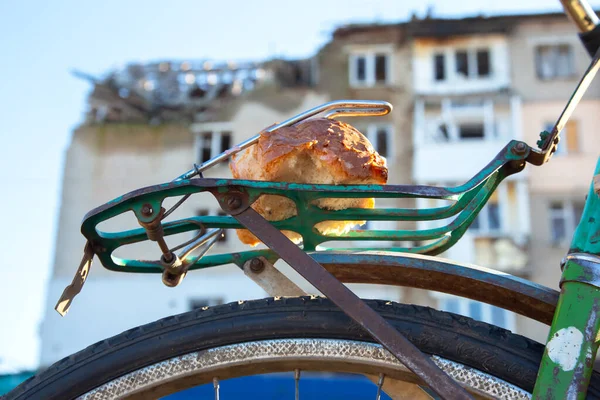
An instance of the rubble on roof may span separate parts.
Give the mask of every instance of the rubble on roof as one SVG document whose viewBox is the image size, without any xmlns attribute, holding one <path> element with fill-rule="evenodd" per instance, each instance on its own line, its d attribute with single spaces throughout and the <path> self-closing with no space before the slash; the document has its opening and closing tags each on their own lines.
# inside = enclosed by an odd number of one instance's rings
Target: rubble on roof
<svg viewBox="0 0 600 400">
<path fill-rule="evenodd" d="M 88 99 L 87 123 L 133 122 L 146 123 L 158 123 L 171 121 L 192 122 L 205 114 L 213 114 L 230 104 L 233 100 L 246 95 L 259 87 L 269 84 L 284 88 L 306 87 L 311 85 L 310 60 L 272 60 L 267 62 L 225 63 L 217 63 L 209 61 L 190 61 L 178 62 L 168 61 L 143 64 L 132 63 L 121 69 L 110 72 L 105 78 L 99 79 L 80 73 L 75 74 L 93 83 L 93 89 Z"/>
<path fill-rule="evenodd" d="M 349 24 L 341 26 L 334 30 L 333 37 L 340 38 L 352 35 L 377 32 L 381 34 L 389 34 L 395 31 L 401 31 L 408 37 L 441 37 L 495 33 L 507 33 L 517 24 L 525 20 L 552 18 L 559 19 L 566 19 L 565 13 L 559 12 L 554 12 L 530 14 L 509 14 L 489 16 L 480 15 L 460 18 L 443 18 L 435 17 L 430 9 L 424 18 L 419 18 L 414 12 L 409 20 L 393 24 L 388 23 L 384 24 Z"/>
</svg>

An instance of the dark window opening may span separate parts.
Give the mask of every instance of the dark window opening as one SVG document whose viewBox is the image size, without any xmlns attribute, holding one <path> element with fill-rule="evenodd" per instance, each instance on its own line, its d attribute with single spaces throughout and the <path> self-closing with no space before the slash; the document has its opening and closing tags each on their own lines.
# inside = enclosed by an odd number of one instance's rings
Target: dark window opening
<svg viewBox="0 0 600 400">
<path fill-rule="evenodd" d="M 366 78 L 366 58 L 361 56 L 356 58 L 356 77 L 357 81 L 365 82 Z"/>
<path fill-rule="evenodd" d="M 387 79 L 387 59 L 386 55 L 376 55 L 375 58 L 375 78 L 376 82 L 385 82 Z"/>
<path fill-rule="evenodd" d="M 388 144 L 389 137 L 387 129 L 381 128 L 383 129 L 378 129 L 376 135 L 376 141 L 377 151 L 381 156 L 386 157 L 388 156 L 389 142 Z"/>
<path fill-rule="evenodd" d="M 456 70 L 457 74 L 461 75 L 466 78 L 469 76 L 468 59 L 468 55 L 466 51 L 457 51 L 456 54 Z"/>
<path fill-rule="evenodd" d="M 499 205 L 496 203 L 490 203 L 486 206 L 488 209 L 488 218 L 489 230 L 492 231 L 496 231 L 500 229 L 500 212 Z"/>
<path fill-rule="evenodd" d="M 490 55 L 488 50 L 480 50 L 476 52 L 477 64 L 477 72 L 479 77 L 485 77 L 490 75 Z"/>
<path fill-rule="evenodd" d="M 224 98 L 230 95 L 231 93 L 232 86 L 233 85 L 225 83 L 227 84 L 222 84 L 222 85 L 218 90 L 216 96 L 219 98 Z"/>
<path fill-rule="evenodd" d="M 439 131 L 441 135 L 441 137 L 445 140 L 449 140 L 449 136 L 448 127 L 446 124 L 441 124 L 439 127 Z"/>
<path fill-rule="evenodd" d="M 197 99 L 198 98 L 202 98 L 206 95 L 206 91 L 196 85 L 189 93 L 189 97 Z"/>
<path fill-rule="evenodd" d="M 224 152 L 230 148 L 232 144 L 232 136 L 231 132 L 222 132 L 221 135 L 221 152 Z"/>
<path fill-rule="evenodd" d="M 435 79 L 436 81 L 440 81 L 445 80 L 446 76 L 445 75 L 445 59 L 444 54 L 436 54 L 434 57 L 434 71 Z"/>
<path fill-rule="evenodd" d="M 203 132 L 201 138 L 202 142 L 201 143 L 200 155 L 201 159 L 200 158 L 201 163 L 203 163 L 211 159 L 212 147 L 212 133 L 210 132 Z"/>
<path fill-rule="evenodd" d="M 475 124 L 465 124 L 459 126 L 459 137 L 462 139 L 482 139 L 484 136 L 484 128 L 483 124 L 473 123 Z"/>
<path fill-rule="evenodd" d="M 480 214 L 478 214 L 471 224 L 469 228 L 475 231 L 478 231 L 480 228 Z"/>
</svg>

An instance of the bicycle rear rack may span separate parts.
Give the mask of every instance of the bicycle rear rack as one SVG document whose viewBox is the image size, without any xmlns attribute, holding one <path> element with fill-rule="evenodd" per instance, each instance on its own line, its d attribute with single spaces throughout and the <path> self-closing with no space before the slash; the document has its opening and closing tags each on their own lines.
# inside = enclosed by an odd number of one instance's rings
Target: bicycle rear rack
<svg viewBox="0 0 600 400">
<path fill-rule="evenodd" d="M 131 272 L 161 272 L 165 285 L 176 286 L 192 270 L 232 263 L 242 267 L 246 262 L 261 256 L 268 260 L 283 259 L 364 328 L 404 364 L 423 379 L 427 378 L 432 389 L 445 398 L 470 398 L 468 394 L 404 337 L 310 256 L 307 252 L 330 250 L 320 245 L 330 241 L 356 241 L 429 242 L 416 246 L 396 246 L 385 250 L 433 255 L 443 253 L 459 240 L 503 179 L 523 169 L 531 149 L 524 142 L 512 141 L 481 171 L 463 185 L 450 188 L 410 185 L 325 185 L 202 178 L 202 172 L 257 142 L 257 135 L 200 166 L 194 168 L 169 183 L 147 187 L 131 192 L 89 212 L 82 223 L 82 233 L 88 240 L 84 257 L 72 284 L 66 288 L 56 308 L 63 316 L 87 278 L 93 256 L 97 255 L 104 267 L 114 271 Z M 313 205 L 315 200 L 324 198 L 404 198 L 441 199 L 452 203 L 446 206 L 421 209 L 406 208 L 326 210 Z M 391 111 L 391 104 L 374 101 L 340 101 L 323 105 L 268 129 L 272 131 L 323 113 L 328 119 L 342 116 L 385 115 Z M 388 221 L 409 222 L 442 220 L 455 217 L 452 221 L 441 227 L 429 229 L 355 230 L 340 234 L 321 234 L 314 226 L 322 221 Z M 247 229 L 268 246 L 268 250 L 254 250 L 225 254 L 206 254 L 224 229 Z M 228 216 L 197 216 L 166 222 L 166 218 L 194 193 L 210 192 Z M 277 195 L 286 197 L 296 204 L 297 215 L 282 221 L 269 222 L 250 206 L 262 195 Z M 159 260 L 122 259 L 112 255 L 118 248 L 148 240 L 157 242 L 162 254 Z M 133 212 L 141 228 L 112 233 L 99 231 L 98 224 L 128 212 Z M 171 249 L 164 239 L 168 236 L 196 230 L 201 232 L 194 238 Z M 295 231 L 302 236 L 302 249 L 287 238 L 281 231 Z M 167 211 L 163 206 L 166 199 L 184 196 Z"/>
<path fill-rule="evenodd" d="M 192 257 L 191 253 L 199 247 L 213 244 L 221 229 L 245 229 L 233 216 L 196 216 L 164 223 L 165 218 L 194 193 L 210 192 L 219 200 L 233 193 L 243 194 L 250 204 L 263 195 L 277 195 L 286 197 L 296 203 L 297 215 L 286 220 L 271 222 L 277 229 L 298 232 L 302 237 L 302 246 L 305 251 L 328 251 L 322 244 L 332 241 L 349 241 L 392 242 L 400 244 L 393 247 L 386 246 L 384 250 L 431 255 L 437 255 L 451 248 L 462 236 L 503 179 L 523 169 L 530 149 L 524 142 L 512 141 L 486 166 L 470 180 L 460 186 L 447 188 L 416 185 L 324 185 L 225 179 L 191 178 L 259 140 L 256 136 L 191 170 L 169 183 L 147 187 L 131 192 L 89 212 L 82 223 L 82 233 L 89 241 L 103 265 L 110 270 L 126 272 L 163 272 L 165 260 L 150 261 L 118 258 L 112 254 L 117 248 L 151 239 L 158 242 L 164 257 L 173 251 L 186 247 L 179 257 L 191 270 L 233 263 L 240 265 L 257 256 L 273 256 L 271 250 L 251 250 L 228 254 L 205 254 L 201 257 Z M 401 198 L 446 200 L 449 204 L 444 206 L 422 209 L 403 208 L 326 210 L 313 205 L 313 201 L 324 198 L 355 198 L 396 199 Z M 369 230 L 354 230 L 340 234 L 322 234 L 313 227 L 321 221 L 436 221 L 452 219 L 442 227 L 427 229 Z M 330 118 L 353 115 L 385 115 L 392 107 L 384 102 L 352 102 L 340 101 L 323 105 L 268 129 L 273 130 L 293 124 L 323 112 Z M 98 224 L 132 210 L 142 228 L 113 233 L 103 232 L 97 228 Z M 163 237 L 181 233 L 200 230 L 205 233 L 192 243 L 187 242 L 173 249 L 165 248 Z M 167 211 L 163 207 L 164 200 L 180 196 L 184 197 Z M 405 246 L 398 242 L 427 242 L 417 246 Z"/>
</svg>

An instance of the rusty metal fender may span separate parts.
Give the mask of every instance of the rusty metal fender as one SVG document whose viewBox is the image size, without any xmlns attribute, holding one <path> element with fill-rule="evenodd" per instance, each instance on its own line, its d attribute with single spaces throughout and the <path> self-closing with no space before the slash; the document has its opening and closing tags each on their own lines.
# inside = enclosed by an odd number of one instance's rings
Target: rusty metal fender
<svg viewBox="0 0 600 400">
<path fill-rule="evenodd" d="M 551 324 L 560 292 L 515 276 L 490 269 L 467 264 L 463 264 L 437 257 L 394 252 L 368 251 L 354 251 L 352 252 L 315 252 L 309 254 L 338 279 L 345 283 L 363 283 L 402 286 L 442 292 L 479 301 L 496 306 L 549 325 Z"/>
</svg>

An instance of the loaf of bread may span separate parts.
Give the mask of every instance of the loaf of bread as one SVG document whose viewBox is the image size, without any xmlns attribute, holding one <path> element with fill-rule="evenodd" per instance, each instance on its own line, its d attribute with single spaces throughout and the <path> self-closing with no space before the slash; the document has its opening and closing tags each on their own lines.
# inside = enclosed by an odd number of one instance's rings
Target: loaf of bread
<svg viewBox="0 0 600 400">
<path fill-rule="evenodd" d="M 388 172 L 385 159 L 378 154 L 365 136 L 349 124 L 326 118 L 320 118 L 306 121 L 294 126 L 281 128 L 273 132 L 262 132 L 258 143 L 233 156 L 230 162 L 230 169 L 235 179 L 321 184 L 386 184 Z M 280 221 L 297 215 L 295 204 L 292 200 L 281 196 L 263 195 L 251 206 L 269 221 Z M 341 199 L 327 198 L 317 200 L 313 203 L 318 207 L 329 210 L 340 210 L 348 208 L 374 208 L 374 198 Z M 347 232 L 356 226 L 363 225 L 366 221 L 323 221 L 314 226 L 322 234 L 339 234 Z M 255 246 L 261 242 L 252 234 L 246 230 L 237 230 L 238 236 L 243 243 Z M 283 231 L 285 235 L 296 243 L 301 242 L 302 238 L 297 232 Z"/>
</svg>

